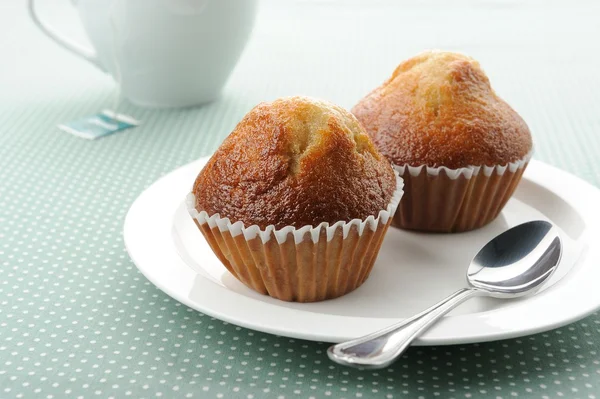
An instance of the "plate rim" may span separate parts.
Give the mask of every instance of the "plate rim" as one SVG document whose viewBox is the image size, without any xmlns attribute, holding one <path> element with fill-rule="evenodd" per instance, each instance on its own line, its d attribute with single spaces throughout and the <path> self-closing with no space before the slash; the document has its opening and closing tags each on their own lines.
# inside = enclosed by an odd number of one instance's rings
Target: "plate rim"
<svg viewBox="0 0 600 399">
<path fill-rule="evenodd" d="M 361 320 L 377 321 L 389 324 L 401 320 L 400 318 L 371 318 L 331 315 L 283 307 L 246 297 L 227 289 L 195 272 L 180 258 L 171 239 L 168 243 L 175 255 L 193 277 L 190 281 L 180 283 L 187 284 L 188 289 L 172 289 L 167 281 L 157 277 L 152 268 L 146 266 L 146 261 L 142 261 L 135 238 L 137 211 L 153 192 L 175 176 L 194 167 L 199 170 L 201 164 L 207 161 L 209 157 L 204 157 L 180 167 L 160 178 L 142 192 L 132 204 L 125 218 L 123 234 L 126 248 L 133 262 L 143 275 L 158 288 L 176 300 L 200 312 L 235 325 L 272 334 L 315 341 L 338 342 L 357 336 L 353 334 L 343 334 L 328 332 L 298 330 L 266 324 L 258 320 L 233 314 L 224 301 L 216 301 L 220 306 L 201 303 L 189 297 L 191 286 L 201 284 L 203 295 L 222 295 L 242 298 L 247 303 L 258 303 L 277 313 L 282 310 L 286 314 L 300 312 L 300 319 L 306 319 L 308 314 L 313 323 L 318 320 L 330 325 L 332 320 L 347 322 Z M 451 330 L 450 321 L 463 317 L 484 319 L 499 310 L 489 311 L 445 317 L 439 324 L 416 341 L 415 345 L 442 345 L 483 342 L 525 336 L 564 326 L 587 316 L 600 308 L 600 290 L 592 290 L 598 293 L 593 301 L 580 301 L 574 313 L 563 315 L 558 320 L 555 313 L 552 321 L 510 330 L 500 329 L 484 331 L 475 331 L 470 334 L 463 331 L 459 336 L 432 334 L 445 328 Z M 532 160 L 525 172 L 524 178 L 553 192 L 578 211 L 580 215 L 586 214 L 574 202 L 584 202 L 595 195 L 600 202 L 600 189 L 578 177 L 555 167 L 537 160 Z M 595 248 L 588 246 L 580 257 L 578 263 L 597 261 L 600 257 Z M 600 236 L 600 227 L 591 227 L 600 225 L 600 211 L 593 214 L 597 223 L 587 223 L 586 233 L 595 232 L 594 236 Z M 569 181 L 580 190 L 566 191 L 566 196 L 556 192 L 555 186 Z M 571 193 L 582 190 L 587 191 L 593 195 L 574 197 Z M 173 207 L 169 215 L 170 222 L 177 207 Z M 179 205 L 185 196 L 185 192 L 177 203 Z M 558 175 L 550 179 L 546 176 L 551 174 Z M 170 236 L 171 224 L 166 234 Z"/>
</svg>

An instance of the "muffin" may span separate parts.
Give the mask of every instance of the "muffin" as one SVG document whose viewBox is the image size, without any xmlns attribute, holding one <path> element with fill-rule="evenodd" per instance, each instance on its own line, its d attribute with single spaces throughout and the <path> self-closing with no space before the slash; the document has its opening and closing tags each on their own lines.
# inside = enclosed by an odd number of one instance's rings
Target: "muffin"
<svg viewBox="0 0 600 399">
<path fill-rule="evenodd" d="M 380 151 L 394 164 L 404 181 L 405 194 L 393 221 L 395 227 L 432 232 L 461 232 L 482 227 L 496 218 L 513 193 L 528 163 L 532 150 L 532 139 L 528 127 L 521 117 L 493 91 L 489 81 L 478 62 L 467 56 L 449 52 L 432 51 L 423 53 L 400 64 L 390 78 L 360 101 L 352 110 Z"/>
<path fill-rule="evenodd" d="M 402 182 L 388 160 L 380 154 L 354 116 L 344 109 L 326 102 L 303 97 L 290 97 L 258 105 L 248 113 L 221 145 L 199 174 L 187 199 L 188 210 L 217 257 L 236 278 L 255 291 L 286 301 L 311 302 L 342 296 L 360 286 L 369 276 L 385 234 L 402 195 Z"/>
</svg>

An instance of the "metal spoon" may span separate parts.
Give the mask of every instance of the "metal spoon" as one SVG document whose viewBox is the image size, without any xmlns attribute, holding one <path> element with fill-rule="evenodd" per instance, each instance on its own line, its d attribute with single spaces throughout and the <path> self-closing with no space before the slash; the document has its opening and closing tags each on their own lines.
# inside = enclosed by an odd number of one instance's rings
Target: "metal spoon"
<svg viewBox="0 0 600 399">
<path fill-rule="evenodd" d="M 552 274 L 559 264 L 562 251 L 562 244 L 557 230 L 551 223 L 544 221 L 532 221 L 514 227 L 499 235 L 485 245 L 472 260 L 467 272 L 468 288 L 461 289 L 430 308 L 410 318 L 382 330 L 357 339 L 331 346 L 327 352 L 330 359 L 341 364 L 358 368 L 371 369 L 384 368 L 396 361 L 411 343 L 416 338 L 452 309 L 473 296 L 489 296 L 499 298 L 513 298 L 535 293 Z"/>
</svg>

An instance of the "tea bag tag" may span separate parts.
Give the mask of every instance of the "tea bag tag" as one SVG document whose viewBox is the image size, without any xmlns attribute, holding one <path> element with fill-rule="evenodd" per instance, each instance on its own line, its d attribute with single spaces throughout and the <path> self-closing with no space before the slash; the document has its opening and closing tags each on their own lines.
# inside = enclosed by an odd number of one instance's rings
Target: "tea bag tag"
<svg viewBox="0 0 600 399">
<path fill-rule="evenodd" d="M 59 129 L 76 136 L 86 139 L 93 140 L 121 131 L 138 126 L 140 122 L 129 116 L 122 114 L 118 114 L 110 110 L 104 110 L 100 113 L 59 125 Z"/>
</svg>

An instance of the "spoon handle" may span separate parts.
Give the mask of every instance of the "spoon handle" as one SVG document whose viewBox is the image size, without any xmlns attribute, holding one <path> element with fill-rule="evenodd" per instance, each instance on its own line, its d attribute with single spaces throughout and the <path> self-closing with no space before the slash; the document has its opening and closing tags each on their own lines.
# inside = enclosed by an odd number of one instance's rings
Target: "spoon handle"
<svg viewBox="0 0 600 399">
<path fill-rule="evenodd" d="M 331 346 L 327 352 L 330 359 L 340 364 L 360 368 L 374 369 L 386 367 L 395 361 L 415 339 L 448 312 L 466 300 L 474 296 L 485 294 L 480 291 L 472 288 L 464 288 L 454 293 L 428 309 L 410 318 L 374 333 L 356 339 Z"/>
</svg>

